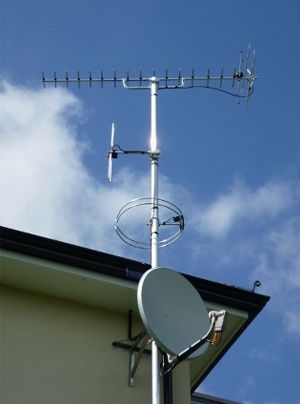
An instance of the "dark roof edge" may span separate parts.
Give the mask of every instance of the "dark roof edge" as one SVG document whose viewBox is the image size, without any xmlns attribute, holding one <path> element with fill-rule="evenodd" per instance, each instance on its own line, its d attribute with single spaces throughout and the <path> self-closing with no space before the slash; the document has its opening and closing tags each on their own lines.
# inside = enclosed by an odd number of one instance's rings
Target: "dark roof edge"
<svg viewBox="0 0 300 404">
<path fill-rule="evenodd" d="M 37 235 L 0 226 L 0 247 L 7 250 L 38 258 L 47 259 L 51 261 L 73 266 L 84 269 L 116 277 L 128 279 L 132 277 L 135 278 L 140 276 L 134 276 L 134 273 L 143 274 L 146 270 L 150 268 L 149 264 L 121 257 L 79 246 Z"/>
<path fill-rule="evenodd" d="M 127 279 L 134 281 L 138 281 L 144 272 L 150 268 L 149 264 L 101 252 L 52 239 L 4 227 L 0 226 L 0 246 L 7 250 L 68 265 L 116 277 Z M 261 295 L 248 290 L 185 274 L 184 274 L 190 282 L 194 285 L 201 295 L 204 300 L 208 300 L 218 303 L 230 305 L 230 306 L 247 311 L 252 319 L 263 308 L 269 299 L 268 296 Z"/>
<path fill-rule="evenodd" d="M 71 266 L 111 276 L 136 282 L 141 278 L 142 274 L 150 268 L 149 264 L 105 253 L 36 235 L 0 226 L 0 247 L 6 250 L 15 252 Z M 255 293 L 249 290 L 223 284 L 194 276 L 183 274 L 196 288 L 204 300 L 236 308 L 247 312 L 249 317 L 242 328 L 232 341 L 227 347 L 226 351 L 222 352 L 222 356 L 218 356 L 202 377 L 194 385 L 192 391 L 194 390 L 226 352 L 239 337 L 269 301 L 270 297 Z"/>
</svg>

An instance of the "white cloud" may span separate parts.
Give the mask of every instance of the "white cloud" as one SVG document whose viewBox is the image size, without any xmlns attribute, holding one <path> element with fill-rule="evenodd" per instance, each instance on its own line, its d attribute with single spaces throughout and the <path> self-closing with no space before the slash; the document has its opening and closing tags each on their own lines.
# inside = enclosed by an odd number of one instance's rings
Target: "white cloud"
<svg viewBox="0 0 300 404">
<path fill-rule="evenodd" d="M 244 398 L 243 402 L 246 404 L 251 404 L 253 403 L 252 400 L 245 399 L 247 396 L 247 399 L 257 384 L 257 381 L 255 377 L 251 375 L 250 375 L 241 381 L 237 390 L 238 392 L 238 396 Z"/>
<path fill-rule="evenodd" d="M 271 230 L 265 236 L 263 241 L 265 249 L 258 256 L 259 263 L 257 267 L 257 272 L 267 280 L 270 290 L 274 292 L 286 288 L 294 287 L 295 288 L 300 288 L 300 218 L 295 217 L 285 221 Z M 276 278 L 272 274 L 271 268 L 276 272 Z"/>
<path fill-rule="evenodd" d="M 299 208 L 300 182 L 291 178 L 283 180 L 273 180 L 255 189 L 237 183 L 226 193 L 219 195 L 207 205 L 198 207 L 198 211 L 194 211 L 195 229 L 200 236 L 200 242 L 193 247 L 196 260 L 204 260 L 214 274 L 218 271 L 218 276 L 240 278 L 243 286 L 251 287 L 254 280 L 259 279 L 263 285 L 258 292 L 272 295 L 269 306 L 280 321 L 285 331 L 294 336 L 300 337 L 300 217 Z"/>
<path fill-rule="evenodd" d="M 88 147 L 78 140 L 76 131 L 80 120 L 82 107 L 78 99 L 71 93 L 62 89 L 32 90 L 2 82 L 0 89 L 0 101 L 2 112 L 0 119 L 1 153 L 1 176 L 0 180 L 1 198 L 1 225 L 30 232 L 77 244 L 112 252 L 121 252 L 122 244 L 113 231 L 114 219 L 120 207 L 133 198 L 142 195 L 148 196 L 148 180 L 146 176 L 126 170 L 120 171 L 115 177 L 114 185 L 102 184 L 90 175 L 83 163 L 83 152 Z"/>
<path fill-rule="evenodd" d="M 113 229 L 116 215 L 122 206 L 136 197 L 148 197 L 150 190 L 149 175 L 124 168 L 115 173 L 113 184 L 103 183 L 92 177 L 83 162 L 83 153 L 89 149 L 89 145 L 80 141 L 77 133 L 82 114 L 82 106 L 79 100 L 70 92 L 64 89 L 45 89 L 34 90 L 16 86 L 3 81 L 0 85 L 0 101 L 2 112 L 0 119 L 1 155 L 1 174 L 0 179 L 1 199 L 0 203 L 1 225 L 113 253 L 123 254 L 125 245 L 116 236 Z M 144 241 L 149 241 L 149 207 L 135 209 L 133 218 L 131 210 L 122 219 L 121 225 L 128 235 Z M 184 190 L 178 186 L 173 186 L 165 176 L 161 175 L 160 180 L 164 193 L 161 197 L 173 201 L 172 194 L 184 195 Z M 134 250 L 133 254 L 140 254 Z"/>
<path fill-rule="evenodd" d="M 293 191 L 289 185 L 284 182 L 278 183 L 274 182 L 270 182 L 259 188 L 252 190 L 244 185 L 237 183 L 227 193 L 220 195 L 217 199 L 207 206 L 200 207 L 194 218 L 198 226 L 198 232 L 202 235 L 209 236 L 215 238 L 224 238 L 232 229 L 235 225 L 243 221 L 263 220 L 267 218 L 274 218 L 284 210 L 291 204 L 293 197 Z"/>
<path fill-rule="evenodd" d="M 260 250 L 257 256 L 257 263 L 255 271 L 255 275 L 260 278 L 265 286 L 266 292 L 272 294 L 273 303 L 273 307 L 283 320 L 284 325 L 287 331 L 295 336 L 300 336 L 300 217 L 294 217 L 284 221 L 273 229 L 269 231 L 261 241 L 261 245 Z"/>
<path fill-rule="evenodd" d="M 265 349 L 263 350 L 255 348 L 251 348 L 248 352 L 248 356 L 252 359 L 256 360 L 257 361 L 268 363 L 274 362 L 278 362 L 279 360 L 279 356 L 277 352 L 272 351 L 268 351 Z"/>
</svg>

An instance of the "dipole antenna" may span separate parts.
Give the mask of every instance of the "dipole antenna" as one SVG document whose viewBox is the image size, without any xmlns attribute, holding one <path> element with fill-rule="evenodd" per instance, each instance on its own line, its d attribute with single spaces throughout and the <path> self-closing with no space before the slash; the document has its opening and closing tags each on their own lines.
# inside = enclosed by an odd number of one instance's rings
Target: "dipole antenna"
<svg viewBox="0 0 300 404">
<path fill-rule="evenodd" d="M 115 143 L 115 125 L 112 123 L 110 148 L 108 154 L 108 180 L 112 181 L 112 160 L 123 154 L 136 154 L 147 155 L 150 159 L 150 198 L 139 198 L 130 202 L 123 207 L 117 215 L 115 229 L 120 238 L 129 245 L 140 248 L 150 248 L 151 269 L 158 269 L 159 262 L 158 251 L 160 247 L 164 247 L 174 242 L 182 234 L 184 227 L 184 219 L 181 210 L 173 204 L 159 198 L 159 179 L 158 172 L 160 153 L 158 146 L 157 121 L 157 104 L 158 92 L 162 90 L 169 90 L 208 89 L 224 93 L 236 98 L 239 104 L 241 100 L 249 101 L 254 89 L 254 83 L 257 78 L 255 74 L 255 51 L 249 46 L 245 60 L 241 50 L 238 68 L 233 69 L 233 73 L 225 76 L 223 67 L 219 74 L 213 74 L 209 67 L 205 75 L 198 75 L 193 67 L 187 76 L 179 69 L 176 75 L 169 75 L 168 69 L 160 76 L 154 70 L 151 76 L 145 76 L 141 70 L 138 75 L 133 76 L 127 71 L 125 75 L 119 76 L 114 68 L 111 77 L 106 77 L 102 69 L 95 77 L 91 71 L 83 78 L 79 71 L 75 77 L 70 77 L 68 71 L 60 78 L 55 71 L 51 79 L 47 78 L 42 71 L 42 83 L 45 89 L 48 83 L 55 86 L 62 85 L 66 86 L 75 85 L 79 88 L 83 85 L 102 89 L 105 85 L 111 85 L 116 88 L 121 86 L 125 89 L 139 91 L 147 89 L 150 93 L 150 99 L 151 111 L 150 146 L 149 150 L 125 150 Z M 149 228 L 150 232 L 150 242 L 137 240 L 127 234 L 121 229 L 120 220 L 126 212 L 138 206 L 149 206 L 150 210 Z M 154 339 L 152 343 L 152 404 L 161 404 L 160 394 L 161 386 L 160 380 L 163 366 L 159 349 Z M 175 233 L 163 240 L 158 239 L 161 226 L 175 226 Z M 171 217 L 166 220 L 160 220 L 160 210 L 164 210 L 170 213 Z"/>
</svg>

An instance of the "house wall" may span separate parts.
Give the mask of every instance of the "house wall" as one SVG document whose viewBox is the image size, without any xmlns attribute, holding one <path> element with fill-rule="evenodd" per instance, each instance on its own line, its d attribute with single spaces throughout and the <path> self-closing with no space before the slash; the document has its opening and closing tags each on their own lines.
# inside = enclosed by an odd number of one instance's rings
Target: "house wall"
<svg viewBox="0 0 300 404">
<path fill-rule="evenodd" d="M 1 286 L 1 355 L 0 359 L 1 371 L 0 400 L 1 404 L 109 404 L 126 403 L 135 404 L 151 403 L 151 357 L 143 357 L 137 371 L 134 387 L 128 387 L 128 353 L 112 348 L 112 341 L 125 339 L 127 335 L 127 315 L 26 291 L 5 286 Z M 174 404 L 190 404 L 190 391 L 189 368 L 185 362 L 176 369 L 174 380 Z"/>
</svg>

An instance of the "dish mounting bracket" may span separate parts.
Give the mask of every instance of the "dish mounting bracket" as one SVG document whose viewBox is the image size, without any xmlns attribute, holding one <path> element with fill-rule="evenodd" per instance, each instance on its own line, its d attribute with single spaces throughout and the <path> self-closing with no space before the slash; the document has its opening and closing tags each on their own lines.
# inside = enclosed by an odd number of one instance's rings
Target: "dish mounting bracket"
<svg viewBox="0 0 300 404">
<path fill-rule="evenodd" d="M 129 310 L 128 317 L 128 338 L 124 340 L 118 341 L 113 341 L 112 344 L 113 347 L 120 350 L 127 351 L 129 354 L 128 382 L 128 384 L 131 388 L 134 384 L 134 377 L 136 373 L 138 366 L 142 356 L 150 356 L 152 352 L 148 349 L 146 349 L 146 346 L 151 340 L 148 334 L 144 330 L 135 336 L 132 336 L 132 310 Z"/>
</svg>

